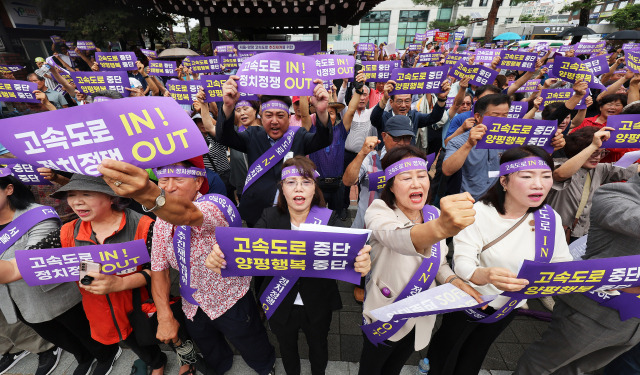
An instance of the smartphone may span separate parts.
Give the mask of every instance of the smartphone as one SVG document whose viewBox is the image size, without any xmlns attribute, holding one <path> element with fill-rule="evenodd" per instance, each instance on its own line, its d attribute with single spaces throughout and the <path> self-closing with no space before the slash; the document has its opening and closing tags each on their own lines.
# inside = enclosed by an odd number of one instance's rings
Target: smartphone
<svg viewBox="0 0 640 375">
<path fill-rule="evenodd" d="M 354 70 L 354 86 L 356 90 L 361 90 L 365 83 L 361 82 L 355 81 L 355 78 L 358 74 L 363 68 L 361 57 L 358 53 L 355 61 Z"/>
<path fill-rule="evenodd" d="M 81 284 L 86 285 L 90 285 L 94 278 L 88 275 L 88 272 L 92 272 L 101 273 L 101 264 L 96 262 L 84 260 L 80 262 L 79 269 L 79 280 Z"/>
</svg>

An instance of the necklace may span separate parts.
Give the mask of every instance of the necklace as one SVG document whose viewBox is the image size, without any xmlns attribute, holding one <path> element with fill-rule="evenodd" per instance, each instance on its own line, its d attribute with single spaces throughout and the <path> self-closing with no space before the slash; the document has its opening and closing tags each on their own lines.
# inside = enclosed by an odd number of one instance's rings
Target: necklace
<svg viewBox="0 0 640 375">
<path fill-rule="evenodd" d="M 422 220 L 421 214 L 420 214 L 414 219 L 410 219 L 410 221 L 414 224 L 420 224 Z"/>
</svg>

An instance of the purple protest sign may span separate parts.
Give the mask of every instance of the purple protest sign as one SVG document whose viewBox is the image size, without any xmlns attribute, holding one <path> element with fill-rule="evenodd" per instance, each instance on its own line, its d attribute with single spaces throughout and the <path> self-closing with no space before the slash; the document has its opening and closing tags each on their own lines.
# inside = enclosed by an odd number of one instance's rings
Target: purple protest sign
<svg viewBox="0 0 640 375">
<path fill-rule="evenodd" d="M 205 100 L 206 103 L 218 101 L 222 101 L 222 87 L 225 82 L 229 79 L 230 75 L 204 75 L 200 77 L 200 81 L 206 95 Z M 245 100 L 259 100 L 258 95 L 244 93 L 240 93 L 240 101 Z"/>
<path fill-rule="evenodd" d="M 500 53 L 501 60 L 497 68 L 506 69 L 525 71 L 536 71 L 535 65 L 538 57 L 536 53 L 529 52 L 511 51 L 502 50 Z"/>
<path fill-rule="evenodd" d="M 211 56 L 207 57 L 190 57 L 191 64 L 191 68 L 192 72 L 197 74 L 210 73 L 216 73 L 222 71 L 222 67 L 220 62 L 220 58 L 216 56 Z"/>
<path fill-rule="evenodd" d="M 355 59 L 351 56 L 345 56 L 330 54 L 325 54 L 323 55 L 316 55 L 312 57 L 315 61 L 316 72 L 316 76 L 324 81 L 336 79 L 350 78 L 354 78 L 354 69 Z"/>
<path fill-rule="evenodd" d="M 590 69 L 593 74 L 597 76 L 605 73 L 609 71 L 609 67 L 607 57 L 604 55 L 600 55 L 598 56 L 594 56 L 589 59 L 582 62 L 588 69 Z"/>
<path fill-rule="evenodd" d="M 246 59 L 242 64 L 236 74 L 241 78 L 238 82 L 238 90 L 245 93 L 269 95 L 286 95 L 290 96 L 299 95 L 313 95 L 313 90 L 315 86 L 312 81 L 317 78 L 315 71 L 315 61 L 312 57 L 298 56 L 300 55 L 271 52 L 256 55 Z"/>
<path fill-rule="evenodd" d="M 454 43 L 460 43 L 464 37 L 465 33 L 465 31 L 463 30 L 454 33 Z"/>
<path fill-rule="evenodd" d="M 427 38 L 434 37 L 437 31 L 438 33 L 439 29 L 434 29 L 432 30 L 427 30 L 426 33 Z"/>
<path fill-rule="evenodd" d="M 518 274 L 518 278 L 529 280 L 529 284 L 517 292 L 504 292 L 503 295 L 518 298 L 536 298 L 553 295 L 571 293 L 582 293 L 590 291 L 617 289 L 631 287 L 640 286 L 640 282 L 638 278 L 638 264 L 640 264 L 640 255 L 593 259 L 567 262 L 543 263 L 525 260 Z"/>
<path fill-rule="evenodd" d="M 182 60 L 181 65 L 183 65 L 183 67 L 187 68 L 191 67 L 190 56 L 187 56 Z"/>
<path fill-rule="evenodd" d="M 428 53 L 422 53 L 418 55 L 418 63 L 424 63 L 439 62 L 441 58 L 440 53 L 436 52 L 430 52 Z"/>
<path fill-rule="evenodd" d="M 498 72 L 490 68 L 479 65 L 469 65 L 463 62 L 459 62 L 453 69 L 452 68 L 453 72 L 449 74 L 461 80 L 465 78 L 470 78 L 469 84 L 480 86 L 493 84 L 498 74 Z"/>
<path fill-rule="evenodd" d="M 184 81 L 175 79 L 170 79 L 165 85 L 171 96 L 175 100 L 180 104 L 191 104 L 198 99 L 196 97 L 200 87 L 203 83 L 199 80 Z"/>
<path fill-rule="evenodd" d="M 228 55 L 222 54 L 219 55 L 221 65 L 223 66 L 225 70 L 234 69 L 238 68 L 239 66 L 239 61 L 237 56 L 230 54 Z"/>
<path fill-rule="evenodd" d="M 0 143 L 12 152 L 17 158 L 35 166 L 95 176 L 99 175 L 97 168 L 101 161 L 106 158 L 124 161 L 143 168 L 153 168 L 172 164 L 206 153 L 207 146 L 199 130 L 182 108 L 172 99 L 164 97 L 135 97 L 74 107 L 58 111 L 53 111 L 31 114 L 26 122 L 24 117 L 6 118 L 2 123 L 14 132 L 0 132 Z"/>
<path fill-rule="evenodd" d="M 50 56 L 45 59 L 46 63 L 47 64 L 52 67 L 56 68 L 67 74 L 69 74 L 69 71 L 64 68 L 56 63 L 53 57 L 54 56 Z"/>
<path fill-rule="evenodd" d="M 548 50 L 549 48 L 550 43 L 548 42 L 540 42 L 535 45 L 535 51 L 540 52 L 538 51 Z"/>
<path fill-rule="evenodd" d="M 509 112 L 507 116 L 509 118 L 523 118 L 526 114 L 528 110 L 528 102 L 522 101 L 513 101 L 512 100 L 510 108 L 509 106 Z"/>
<path fill-rule="evenodd" d="M 408 51 L 422 51 L 422 45 L 420 44 L 409 44 L 408 49 Z"/>
<path fill-rule="evenodd" d="M 126 73 L 127 72 L 119 71 L 117 72 L 71 72 L 70 74 L 74 81 L 78 90 L 83 93 L 91 95 L 99 91 L 112 90 L 117 91 L 127 98 L 131 92 L 125 89 L 130 87 L 129 79 Z"/>
<path fill-rule="evenodd" d="M 542 147 L 549 152 L 554 151 L 550 144 L 551 140 L 554 136 L 557 128 L 557 121 L 553 120 L 539 120 L 515 118 L 509 118 L 485 116 L 482 123 L 488 128 L 484 138 L 477 142 L 476 148 L 481 149 L 507 149 L 524 145 L 533 145 Z"/>
<path fill-rule="evenodd" d="M 32 286 L 79 281 L 79 261 L 91 261 L 101 263 L 102 273 L 111 274 L 131 269 L 149 262 L 150 258 L 144 240 L 140 239 L 135 241 L 120 243 L 49 249 L 19 250 L 15 251 L 15 258 L 20 272 L 24 280 L 28 285 Z"/>
<path fill-rule="evenodd" d="M 391 61 L 376 61 L 372 62 L 366 61 L 362 62 L 364 73 L 365 71 L 365 77 L 367 82 L 385 82 L 389 80 L 391 76 L 391 72 L 396 69 L 400 68 L 400 61 L 396 60 Z"/>
<path fill-rule="evenodd" d="M 448 67 L 444 66 L 438 67 L 406 68 L 396 69 L 392 72 L 391 79 L 397 83 L 394 89 L 390 94 L 392 95 L 403 94 L 434 93 L 439 93 L 442 91 L 440 86 L 447 77 Z"/>
<path fill-rule="evenodd" d="M 375 50 L 375 44 L 371 43 L 358 43 L 356 46 L 357 51 L 360 52 L 374 52 Z"/>
<path fill-rule="evenodd" d="M 91 41 L 82 41 L 78 40 L 76 43 L 76 47 L 80 50 L 95 50 L 96 48 L 95 44 Z"/>
<path fill-rule="evenodd" d="M 68 83 L 74 85 L 75 83 L 70 75 L 71 74 L 65 73 L 64 72 L 59 75 Z M 62 82 L 59 82 L 57 78 L 56 80 L 56 77 L 52 75 L 52 76 L 57 83 L 62 84 Z"/>
<path fill-rule="evenodd" d="M 516 89 L 516 93 L 530 92 L 534 92 L 538 91 L 538 87 L 540 84 L 540 80 L 529 80 L 517 90 Z M 511 81 L 509 85 L 513 84 L 516 81 Z"/>
<path fill-rule="evenodd" d="M 53 91 L 58 91 L 56 92 L 64 93 L 65 89 L 64 88 L 61 84 L 59 84 L 54 87 Z"/>
<path fill-rule="evenodd" d="M 542 89 L 540 96 L 544 99 L 539 108 L 541 111 L 545 106 L 555 102 L 565 102 L 574 95 L 574 90 L 569 88 L 570 89 Z M 582 98 L 582 99 L 574 109 L 586 109 L 586 96 Z"/>
<path fill-rule="evenodd" d="M 636 73 L 640 73 L 640 51 L 626 51 L 625 54 L 625 64 L 630 71 Z"/>
<path fill-rule="evenodd" d="M 575 57 L 567 57 L 557 56 L 554 60 L 553 73 L 556 77 L 572 83 L 579 79 L 588 82 L 589 88 L 606 89 L 606 88 L 594 74 L 583 64 L 581 60 Z"/>
<path fill-rule="evenodd" d="M 632 50 L 636 48 L 640 47 L 640 43 L 630 42 L 628 43 L 623 43 L 622 46 L 623 51 Z"/>
<path fill-rule="evenodd" d="M 60 43 L 62 42 L 62 38 L 59 36 L 55 35 L 51 35 L 50 38 L 51 39 L 53 43 Z"/>
<path fill-rule="evenodd" d="M 556 51 L 559 53 L 564 53 L 569 51 L 574 48 L 574 45 L 563 45 Z"/>
<path fill-rule="evenodd" d="M 451 53 L 446 56 L 444 63 L 444 65 L 447 65 L 454 66 L 461 60 L 468 63 L 470 56 L 462 53 Z"/>
<path fill-rule="evenodd" d="M 216 238 L 221 250 L 225 254 L 226 268 L 221 270 L 221 275 L 225 277 L 234 276 L 274 276 L 297 277 L 314 277 L 335 279 L 358 284 L 360 279 L 360 274 L 354 271 L 354 263 L 356 255 L 364 245 L 367 239 L 367 234 L 335 233 L 248 228 L 221 227 L 216 229 Z"/>
<path fill-rule="evenodd" d="M 79 57 L 75 50 L 73 42 L 65 42 L 66 45 L 68 49 L 68 56 L 71 57 Z"/>
<path fill-rule="evenodd" d="M 221 45 L 216 47 L 215 48 L 215 52 L 220 53 L 234 53 L 234 46 L 232 45 Z"/>
<path fill-rule="evenodd" d="M 0 65 L 0 74 L 14 73 L 15 72 L 23 69 L 26 67 L 19 65 Z"/>
<path fill-rule="evenodd" d="M 475 58 L 474 62 L 477 63 L 491 63 L 495 57 L 496 56 L 500 55 L 501 51 L 502 50 L 494 49 L 488 49 L 480 48 L 475 51 Z"/>
<path fill-rule="evenodd" d="M 611 137 L 602 143 L 602 148 L 640 148 L 640 117 L 636 114 L 630 114 L 626 115 L 615 115 L 607 117 L 607 126 L 616 129 L 611 132 Z"/>
<path fill-rule="evenodd" d="M 240 61 L 246 57 L 250 57 L 258 53 L 269 52 L 281 52 L 306 55 L 312 55 L 322 50 L 320 40 L 308 41 L 292 42 L 288 41 L 284 42 L 276 41 L 253 41 L 243 42 L 215 41 L 211 42 L 213 51 L 219 46 L 232 45 L 238 52 L 238 57 Z"/>
<path fill-rule="evenodd" d="M 141 47 L 140 51 L 149 59 L 156 59 L 157 57 L 157 52 L 153 50 L 146 49 L 142 49 Z"/>
<path fill-rule="evenodd" d="M 575 55 L 577 56 L 583 54 L 594 54 L 599 52 L 602 47 L 603 46 L 599 43 L 580 42 L 576 44 L 575 49 Z"/>
<path fill-rule="evenodd" d="M 32 92 L 37 90 L 37 84 L 29 81 L 12 80 L 0 79 L 0 101 L 11 102 L 41 103 Z"/>
<path fill-rule="evenodd" d="M 172 77 L 177 76 L 176 69 L 177 71 L 177 63 L 174 61 L 170 61 L 154 60 L 149 62 L 149 66 L 150 70 L 148 74 L 156 76 L 167 76 Z"/>
<path fill-rule="evenodd" d="M 11 174 L 22 182 L 26 185 L 51 185 L 51 183 L 39 174 L 34 166 L 29 164 L 23 163 L 16 159 L 5 159 L 5 161 L 11 170 Z"/>
<path fill-rule="evenodd" d="M 414 37 L 414 41 L 419 42 L 425 41 L 427 38 L 427 34 L 425 33 L 416 33 Z"/>
<path fill-rule="evenodd" d="M 138 60 L 134 52 L 96 52 L 95 57 L 96 61 L 100 67 L 101 70 L 106 71 L 120 71 L 137 70 L 135 62 Z"/>
</svg>

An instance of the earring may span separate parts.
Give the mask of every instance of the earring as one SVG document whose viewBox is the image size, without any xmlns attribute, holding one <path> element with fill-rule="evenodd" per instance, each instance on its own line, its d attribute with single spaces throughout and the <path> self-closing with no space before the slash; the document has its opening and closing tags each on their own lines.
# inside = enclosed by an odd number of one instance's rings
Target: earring
<svg viewBox="0 0 640 375">
<path fill-rule="evenodd" d="M 505 186 L 503 186 L 503 191 L 506 192 L 507 190 Z"/>
</svg>

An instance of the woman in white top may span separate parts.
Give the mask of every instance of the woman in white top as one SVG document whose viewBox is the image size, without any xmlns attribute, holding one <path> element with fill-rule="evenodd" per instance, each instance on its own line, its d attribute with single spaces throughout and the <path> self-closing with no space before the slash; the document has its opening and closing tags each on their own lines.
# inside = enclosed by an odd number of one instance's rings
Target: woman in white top
<svg viewBox="0 0 640 375">
<path fill-rule="evenodd" d="M 517 274 L 524 259 L 545 262 L 572 261 L 563 233 L 561 217 L 546 204 L 546 199 L 553 183 L 552 175 L 554 164 L 550 154 L 536 146 L 524 146 L 507 150 L 501 157 L 500 179 L 474 206 L 477 220 L 454 237 L 454 262 L 456 274 L 484 295 L 500 294 L 504 291 L 519 291 L 529 283 L 526 279 L 517 279 Z M 500 296 L 489 304 L 488 308 L 472 318 L 464 310 L 443 315 L 443 323 L 434 336 L 427 355 L 434 375 L 453 374 L 465 375 L 478 373 L 490 346 L 513 318 L 515 314 L 492 315 L 509 301 L 508 297 Z M 536 254 L 535 216 L 541 221 L 544 214 L 555 215 L 555 225 L 549 225 L 548 235 L 555 237 L 555 248 L 549 249 L 548 257 Z M 491 323 L 477 323 L 485 315 Z M 526 301 L 521 301 L 514 308 L 520 307 Z M 496 242 L 501 237 L 512 228 L 511 232 Z M 547 231 L 540 231 L 540 236 Z"/>
</svg>

